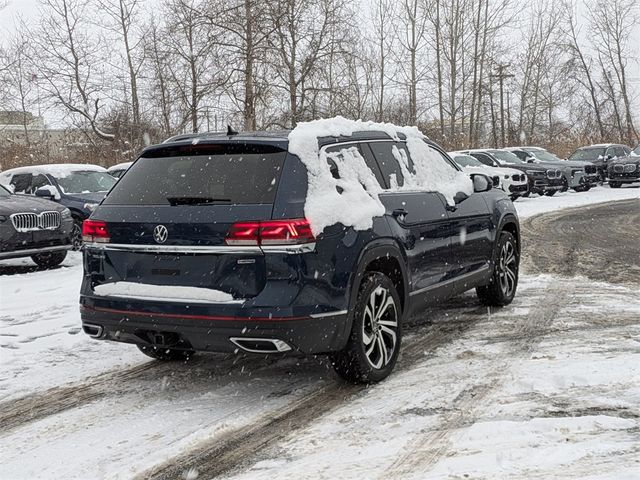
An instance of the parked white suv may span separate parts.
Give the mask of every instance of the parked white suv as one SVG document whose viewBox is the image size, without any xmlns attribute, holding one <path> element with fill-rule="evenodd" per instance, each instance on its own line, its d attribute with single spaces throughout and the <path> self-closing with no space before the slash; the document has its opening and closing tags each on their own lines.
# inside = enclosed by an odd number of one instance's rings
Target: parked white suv
<svg viewBox="0 0 640 480">
<path fill-rule="evenodd" d="M 455 151 L 449 152 L 449 156 L 465 171 L 471 173 L 482 173 L 498 179 L 498 184 L 494 186 L 505 191 L 513 201 L 521 196 L 526 196 L 528 192 L 528 182 L 527 175 L 522 171 L 515 169 L 503 167 L 492 167 L 484 164 L 471 155 L 464 153 Z"/>
</svg>

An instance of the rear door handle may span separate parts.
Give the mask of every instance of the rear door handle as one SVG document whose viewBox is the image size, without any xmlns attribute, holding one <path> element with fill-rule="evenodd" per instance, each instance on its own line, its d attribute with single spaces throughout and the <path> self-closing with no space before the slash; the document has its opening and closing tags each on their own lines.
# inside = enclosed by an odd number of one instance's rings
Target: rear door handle
<svg viewBox="0 0 640 480">
<path fill-rule="evenodd" d="M 405 209 L 403 208 L 393 209 L 392 215 L 395 217 L 404 217 L 408 215 L 408 211 Z"/>
</svg>

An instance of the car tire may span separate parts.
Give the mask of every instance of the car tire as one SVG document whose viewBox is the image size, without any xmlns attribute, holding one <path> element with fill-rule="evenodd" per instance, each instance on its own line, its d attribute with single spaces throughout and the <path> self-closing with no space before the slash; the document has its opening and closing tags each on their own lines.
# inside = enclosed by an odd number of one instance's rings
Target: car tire
<svg viewBox="0 0 640 480">
<path fill-rule="evenodd" d="M 545 195 L 550 197 L 555 195 L 557 191 L 558 190 L 549 190 L 545 192 L 544 191 L 544 196 Z"/>
<path fill-rule="evenodd" d="M 74 221 L 71 236 L 72 249 L 77 252 L 82 246 L 82 226 L 83 220 L 75 217 L 73 219 Z"/>
<path fill-rule="evenodd" d="M 332 361 L 335 371 L 345 380 L 355 383 L 376 383 L 387 377 L 394 369 L 400 350 L 402 334 L 402 309 L 399 295 L 393 282 L 382 273 L 374 272 L 365 277 L 360 286 L 353 312 L 352 328 L 347 344 L 343 350 L 332 355 Z"/>
<path fill-rule="evenodd" d="M 163 361 L 185 361 L 191 358 L 196 353 L 191 350 L 183 350 L 137 344 L 137 346 L 140 351 L 146 355 L 152 358 Z"/>
<path fill-rule="evenodd" d="M 64 251 L 36 254 L 30 257 L 39 267 L 46 268 L 52 268 L 57 266 L 61 264 L 65 259 L 67 255 L 67 251 L 65 249 Z"/>
<path fill-rule="evenodd" d="M 610 188 L 619 188 L 621 187 L 621 183 L 616 181 L 609 181 L 609 184 Z"/>
<path fill-rule="evenodd" d="M 484 286 L 477 287 L 476 292 L 479 299 L 482 303 L 488 306 L 504 306 L 511 303 L 516 293 L 518 282 L 520 256 L 518 252 L 516 240 L 512 234 L 508 232 L 501 232 L 496 248 L 497 250 L 495 257 L 494 264 L 494 270 L 489 284 Z"/>
</svg>

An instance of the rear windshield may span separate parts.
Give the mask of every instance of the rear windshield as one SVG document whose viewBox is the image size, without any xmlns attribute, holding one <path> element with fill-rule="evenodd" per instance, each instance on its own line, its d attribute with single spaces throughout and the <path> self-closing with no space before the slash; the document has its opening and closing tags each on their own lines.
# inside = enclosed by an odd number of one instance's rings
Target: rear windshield
<svg viewBox="0 0 640 480">
<path fill-rule="evenodd" d="M 271 145 L 234 145 L 208 145 L 199 150 L 207 153 L 179 156 L 180 151 L 167 149 L 160 151 L 167 156 L 156 156 L 158 152 L 151 152 L 152 157 L 140 157 L 116 184 L 102 204 L 109 205 L 193 205 L 216 204 L 252 204 L 273 203 L 278 182 L 286 154 L 285 150 Z"/>
</svg>

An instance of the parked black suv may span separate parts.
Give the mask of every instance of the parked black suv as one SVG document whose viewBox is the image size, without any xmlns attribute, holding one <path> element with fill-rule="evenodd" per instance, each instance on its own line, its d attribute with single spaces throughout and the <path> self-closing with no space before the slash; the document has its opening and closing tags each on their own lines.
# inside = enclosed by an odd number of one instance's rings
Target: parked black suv
<svg viewBox="0 0 640 480">
<path fill-rule="evenodd" d="M 596 165 L 601 182 L 607 181 L 608 165 L 609 161 L 627 157 L 631 154 L 631 150 L 628 146 L 620 144 L 593 144 L 595 145 L 581 147 L 573 152 L 567 160 L 588 161 Z"/>
<path fill-rule="evenodd" d="M 349 136 L 315 138 L 310 148 L 315 166 L 314 173 L 291 149 L 291 133 L 206 134 L 179 137 L 163 144 L 146 148 L 84 224 L 84 276 L 80 299 L 83 330 L 92 337 L 136 344 L 146 355 L 163 360 L 184 358 L 196 351 L 275 353 L 293 351 L 309 354 L 331 354 L 337 373 L 352 381 L 375 382 L 385 378 L 394 368 L 401 344 L 403 319 L 430 304 L 474 288 L 483 303 L 498 306 L 509 304 L 516 293 L 520 251 L 519 222 L 511 200 L 484 175 L 466 176 L 435 143 L 398 134 L 394 138 L 382 131 L 350 132 Z M 310 221 L 311 198 L 320 191 L 309 182 L 325 181 L 327 198 L 340 201 L 361 196 L 341 212 L 326 205 L 327 215 L 351 216 L 366 203 L 381 207 L 369 215 L 369 226 L 348 227 L 343 223 L 331 223 L 317 232 L 318 220 Z M 469 191 L 456 193 L 455 200 L 419 184 L 434 179 L 436 174 L 464 179 Z M 452 185 L 441 185 L 449 193 Z"/>
<path fill-rule="evenodd" d="M 7 189 L 0 185 L 0 260 L 25 257 L 31 257 L 34 262 L 40 266 L 48 268 L 59 265 L 65 259 L 67 252 L 71 247 L 71 237 L 73 226 L 73 222 L 70 211 L 66 208 L 50 201 L 21 195 L 14 195 Z"/>
<path fill-rule="evenodd" d="M 640 156 L 630 155 L 630 156 L 608 161 L 608 170 L 609 186 L 612 188 L 619 188 L 624 184 L 640 182 Z"/>
</svg>

